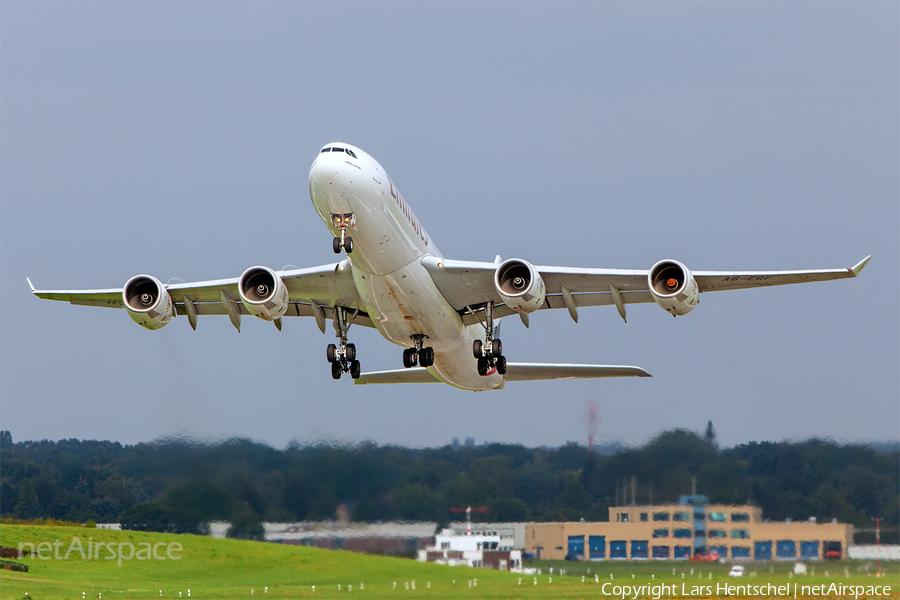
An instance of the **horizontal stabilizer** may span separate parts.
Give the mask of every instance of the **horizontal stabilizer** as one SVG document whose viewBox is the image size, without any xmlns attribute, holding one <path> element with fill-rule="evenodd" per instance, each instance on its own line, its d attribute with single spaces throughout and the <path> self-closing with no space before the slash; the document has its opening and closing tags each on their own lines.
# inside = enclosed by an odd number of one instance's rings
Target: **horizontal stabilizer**
<svg viewBox="0 0 900 600">
<path fill-rule="evenodd" d="M 577 379 L 619 377 L 652 377 L 649 373 L 640 367 L 630 366 L 538 363 L 508 363 L 504 378 L 506 382 L 566 379 Z M 355 384 L 412 383 L 438 383 L 437 379 L 424 368 L 416 368 L 362 373 L 359 379 L 355 380 Z"/>
<path fill-rule="evenodd" d="M 359 385 L 372 384 L 401 383 L 436 383 L 440 382 L 423 367 L 414 368 L 363 373 L 354 382 Z"/>
<path fill-rule="evenodd" d="M 562 379 L 579 379 L 617 377 L 652 377 L 649 373 L 640 367 L 632 366 L 572 364 L 530 363 L 508 363 L 506 373 L 503 378 L 507 381 L 528 381 Z"/>
</svg>

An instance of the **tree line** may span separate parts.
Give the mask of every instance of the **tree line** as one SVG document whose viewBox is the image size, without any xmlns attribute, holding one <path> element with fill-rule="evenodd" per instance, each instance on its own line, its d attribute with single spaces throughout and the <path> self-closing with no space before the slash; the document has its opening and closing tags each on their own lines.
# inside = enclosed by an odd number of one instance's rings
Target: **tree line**
<svg viewBox="0 0 900 600">
<path fill-rule="evenodd" d="M 199 533 L 210 520 L 229 520 L 233 525 L 230 534 L 237 537 L 261 537 L 261 521 L 278 522 L 333 519 L 338 512 L 362 523 L 396 520 L 450 522 L 452 507 L 487 506 L 490 521 L 608 520 L 609 505 L 674 503 L 694 489 L 714 503 L 758 505 L 766 518 L 849 522 L 859 527 L 872 528 L 871 517 L 882 516 L 887 535 L 897 530 L 900 506 L 900 448 L 893 444 L 879 448 L 815 439 L 799 442 L 754 442 L 719 450 L 710 426 L 705 435 L 681 429 L 664 432 L 643 445 L 604 454 L 572 442 L 554 449 L 495 443 L 416 449 L 365 442 L 351 445 L 293 444 L 281 450 L 245 439 L 232 439 L 212 444 L 182 439 L 166 439 L 128 446 L 116 442 L 75 440 L 14 442 L 9 431 L 0 432 L 0 516 L 21 519 L 51 518 L 72 521 L 121 522 L 127 528 Z"/>
</svg>

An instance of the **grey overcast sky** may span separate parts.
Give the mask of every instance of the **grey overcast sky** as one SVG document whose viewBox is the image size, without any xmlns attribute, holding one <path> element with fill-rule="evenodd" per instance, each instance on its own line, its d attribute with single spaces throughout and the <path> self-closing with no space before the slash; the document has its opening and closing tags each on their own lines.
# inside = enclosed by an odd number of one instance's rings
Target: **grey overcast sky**
<svg viewBox="0 0 900 600">
<path fill-rule="evenodd" d="M 723 444 L 820 436 L 844 440 L 896 440 L 900 435 L 900 189 L 900 5 L 896 2 L 427 2 L 4 2 L 0 3 L 0 180 L 2 252 L 0 426 L 16 439 L 99 438 L 131 443 L 180 434 L 216 439 L 241 435 L 281 447 L 293 440 L 362 440 L 418 446 L 443 445 L 455 437 L 536 445 L 587 441 L 586 405 L 597 404 L 599 439 L 636 444 L 667 428 L 701 429 L 712 419 Z M 655 378 L 509 384 L 505 390 L 475 394 L 439 385 L 361 387 L 331 380 L 322 336 L 311 319 L 290 319 L 282 331 L 248 316 L 239 335 L 224 316 L 202 318 L 195 333 L 181 317 L 156 333 L 140 329 L 121 311 L 42 301 L 30 296 L 25 276 L 44 289 L 117 287 L 139 272 L 186 281 L 238 276 L 248 265 L 311 266 L 334 262 L 329 234 L 312 209 L 307 190 L 308 168 L 322 144 L 338 140 L 360 145 L 384 165 L 446 257 L 476 260 L 518 256 L 537 264 L 647 269 L 660 258 L 677 258 L 696 270 L 847 268 L 870 253 L 874 258 L 858 280 L 706 295 L 691 314 L 676 320 L 654 305 L 630 306 L 626 325 L 611 307 L 582 309 L 578 325 L 563 310 L 532 315 L 530 331 L 514 318 L 503 324 L 504 350 L 510 360 L 641 365 Z M 371 330 L 351 329 L 364 370 L 400 368 L 402 351 Z"/>
</svg>

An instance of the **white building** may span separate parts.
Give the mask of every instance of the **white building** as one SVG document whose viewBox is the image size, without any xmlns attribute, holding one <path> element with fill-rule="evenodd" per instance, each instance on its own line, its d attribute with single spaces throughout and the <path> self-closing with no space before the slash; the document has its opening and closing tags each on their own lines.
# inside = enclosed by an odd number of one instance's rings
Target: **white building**
<svg viewBox="0 0 900 600">
<path fill-rule="evenodd" d="M 524 550 L 525 546 L 525 535 L 526 523 L 475 523 L 468 525 L 466 523 L 456 522 L 450 524 L 450 528 L 458 535 L 465 535 L 468 529 L 475 535 L 498 535 L 500 538 L 499 549 L 511 549 Z"/>
<path fill-rule="evenodd" d="M 900 545 L 856 545 L 848 547 L 848 558 L 852 559 L 869 560 L 900 561 Z"/>
<path fill-rule="evenodd" d="M 522 568 L 521 557 L 521 550 L 513 549 L 512 537 L 501 537 L 497 532 L 491 531 L 480 533 L 462 534 L 450 529 L 443 529 L 435 538 L 435 546 L 418 551 L 418 560 L 422 562 L 432 562 L 454 566 L 467 566 L 475 568 L 486 568 L 519 572 Z"/>
</svg>

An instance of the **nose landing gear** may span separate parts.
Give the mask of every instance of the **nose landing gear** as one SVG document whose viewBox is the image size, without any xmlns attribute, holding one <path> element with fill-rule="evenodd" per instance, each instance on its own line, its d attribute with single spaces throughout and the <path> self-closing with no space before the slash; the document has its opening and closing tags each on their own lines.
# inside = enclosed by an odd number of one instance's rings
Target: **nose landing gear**
<svg viewBox="0 0 900 600">
<path fill-rule="evenodd" d="M 358 313 L 356 309 L 351 315 L 347 309 L 340 307 L 334 307 L 334 325 L 340 345 L 329 344 L 326 349 L 326 357 L 331 366 L 332 379 L 339 380 L 343 373 L 349 373 L 353 379 L 359 379 L 361 372 L 360 363 L 356 358 L 356 349 L 354 344 L 348 342 L 348 331 L 350 326 Z"/>
<path fill-rule="evenodd" d="M 415 334 L 409 337 L 413 339 L 415 346 L 408 348 L 403 351 L 403 364 L 404 368 L 411 368 L 416 366 L 417 364 L 423 367 L 428 367 L 434 365 L 434 352 L 432 347 L 423 347 L 424 340 L 427 336 L 420 334 Z"/>
<path fill-rule="evenodd" d="M 345 213 L 341 214 L 331 214 L 333 226 L 339 229 L 340 235 L 333 238 L 333 250 L 335 254 L 339 254 L 342 249 L 349 255 L 353 249 L 353 241 L 351 236 L 347 235 L 347 231 L 354 221 L 354 217 L 353 213 Z"/>
<path fill-rule="evenodd" d="M 494 339 L 494 326 L 492 312 L 493 306 L 493 302 L 488 302 L 484 309 L 485 313 L 485 320 L 484 324 L 485 332 L 485 342 L 477 339 L 473 342 L 473 354 L 477 361 L 477 370 L 480 376 L 487 376 L 493 368 L 501 375 L 506 374 L 507 363 L 506 359 L 502 354 L 502 344 L 499 338 Z"/>
</svg>

